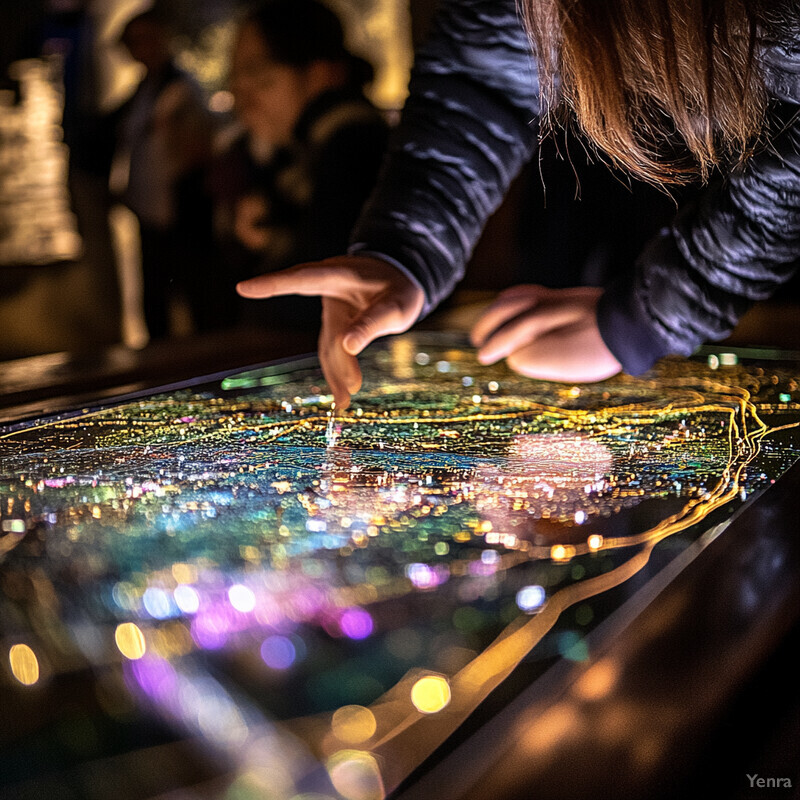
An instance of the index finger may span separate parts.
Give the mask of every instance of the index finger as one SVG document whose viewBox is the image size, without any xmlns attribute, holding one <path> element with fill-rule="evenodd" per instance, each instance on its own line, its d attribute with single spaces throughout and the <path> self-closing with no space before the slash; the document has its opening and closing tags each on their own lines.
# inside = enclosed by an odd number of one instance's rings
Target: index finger
<svg viewBox="0 0 800 800">
<path fill-rule="evenodd" d="M 328 383 L 338 411 L 349 408 L 351 396 L 359 390 L 362 378 L 357 358 L 344 351 L 339 341 L 328 343 L 320 341 L 319 355 L 323 373 Z"/>
<path fill-rule="evenodd" d="M 301 264 L 277 272 L 264 274 L 238 283 L 236 289 L 241 296 L 252 299 L 259 299 L 292 294 L 310 296 L 324 296 L 345 299 L 350 295 L 349 287 L 345 281 L 346 273 L 335 265 L 311 264 Z"/>
</svg>

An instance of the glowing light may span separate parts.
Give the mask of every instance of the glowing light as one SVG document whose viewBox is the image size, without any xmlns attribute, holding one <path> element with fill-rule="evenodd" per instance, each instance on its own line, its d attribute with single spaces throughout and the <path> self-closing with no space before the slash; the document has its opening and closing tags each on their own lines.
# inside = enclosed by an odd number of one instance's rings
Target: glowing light
<svg viewBox="0 0 800 800">
<path fill-rule="evenodd" d="M 511 451 L 514 457 L 520 459 L 535 471 L 538 484 L 547 483 L 551 487 L 585 494 L 586 486 L 602 480 L 606 474 L 613 471 L 613 458 L 608 446 L 585 435 L 560 432 L 549 434 L 525 434 L 514 437 Z"/>
<path fill-rule="evenodd" d="M 273 635 L 264 640 L 260 650 L 261 656 L 267 666 L 276 670 L 284 670 L 290 668 L 295 661 L 297 656 L 297 652 L 293 643 L 289 638 L 279 635 Z"/>
<path fill-rule="evenodd" d="M 138 626 L 134 623 L 129 622 L 120 624 L 116 629 L 115 634 L 115 642 L 121 654 L 126 658 L 130 660 L 137 660 L 143 657 L 146 651 L 146 645 L 144 635 Z"/>
<path fill-rule="evenodd" d="M 191 630 L 192 637 L 199 646 L 208 650 L 215 650 L 224 646 L 233 627 L 230 617 L 230 612 L 226 612 L 225 608 L 217 606 L 197 614 L 192 621 Z"/>
<path fill-rule="evenodd" d="M 418 365 L 423 366 L 430 364 L 430 357 L 427 353 L 423 352 L 418 352 L 415 357 L 415 361 Z"/>
<path fill-rule="evenodd" d="M 417 680 L 411 689 L 411 701 L 420 712 L 427 714 L 434 714 L 444 709 L 449 703 L 451 699 L 451 691 L 447 679 L 441 676 L 430 675 Z"/>
<path fill-rule="evenodd" d="M 254 593 L 250 588 L 240 584 L 235 584 L 228 589 L 228 597 L 231 604 L 235 609 L 243 613 L 249 613 L 255 608 L 256 600 Z"/>
<path fill-rule="evenodd" d="M 586 520 L 586 513 L 582 510 L 578 510 L 574 516 L 574 520 L 577 525 L 583 524 Z"/>
<path fill-rule="evenodd" d="M 187 584 L 181 584 L 174 590 L 173 595 L 175 601 L 178 607 L 183 613 L 190 614 L 194 614 L 198 611 L 200 604 L 200 597 L 197 591 L 191 586 Z"/>
<path fill-rule="evenodd" d="M 40 671 L 38 660 L 33 650 L 27 644 L 15 644 L 10 648 L 9 655 L 10 668 L 13 675 L 22 685 L 31 686 L 39 681 Z"/>
<path fill-rule="evenodd" d="M 585 700 L 591 701 L 601 699 L 609 694 L 615 685 L 618 675 L 618 670 L 613 661 L 605 659 L 598 662 L 588 669 L 576 682 L 573 690 L 576 695 Z"/>
<path fill-rule="evenodd" d="M 599 550 L 603 544 L 603 536 L 598 534 L 591 534 L 587 539 L 587 545 L 591 551 L 595 551 Z"/>
<path fill-rule="evenodd" d="M 175 671 L 169 662 L 161 658 L 156 658 L 149 656 L 137 660 L 132 663 L 132 673 L 142 690 L 153 699 L 164 700 L 174 696 L 177 689 L 177 681 Z"/>
<path fill-rule="evenodd" d="M 568 630 L 561 633 L 558 638 L 558 649 L 562 656 L 571 661 L 586 661 L 589 657 L 588 647 L 585 641 L 577 631 Z"/>
<path fill-rule="evenodd" d="M 165 619 L 172 615 L 173 611 L 173 606 L 169 596 L 163 589 L 153 587 L 149 587 L 144 593 L 142 600 L 144 606 L 148 614 L 152 617 L 158 619 Z"/>
<path fill-rule="evenodd" d="M 152 652 L 164 658 L 170 658 L 185 655 L 194 649 L 194 644 L 187 628 L 179 623 L 173 623 L 149 632 L 148 641 L 148 652 Z"/>
<path fill-rule="evenodd" d="M 414 586 L 421 589 L 431 588 L 437 586 L 437 580 L 435 572 L 427 564 L 421 563 L 413 563 L 406 566 L 406 575 Z"/>
<path fill-rule="evenodd" d="M 346 800 L 383 800 L 385 792 L 379 766 L 374 756 L 367 752 L 355 750 L 343 750 L 336 753 L 327 761 L 326 766 L 332 783 L 337 792 Z"/>
<path fill-rule="evenodd" d="M 136 609 L 139 601 L 139 597 L 135 586 L 128 582 L 123 582 L 116 583 L 112 591 L 112 598 L 118 607 L 126 611 L 132 611 Z"/>
<path fill-rule="evenodd" d="M 190 565 L 183 563 L 176 563 L 172 565 L 171 570 L 173 577 L 178 584 L 186 584 L 195 582 L 197 579 L 197 570 Z"/>
<path fill-rule="evenodd" d="M 374 623 L 369 613 L 363 609 L 355 607 L 346 610 L 342 615 L 339 622 L 342 633 L 350 639 L 359 640 L 366 638 L 373 632 Z"/>
<path fill-rule="evenodd" d="M 341 741 L 348 744 L 360 744 L 371 738 L 376 732 L 377 724 L 374 714 L 367 708 L 357 705 L 349 705 L 338 709 L 333 715 L 331 724 L 334 735 Z"/>
<path fill-rule="evenodd" d="M 576 553 L 575 547 L 571 545 L 566 545 L 558 544 L 551 547 L 550 555 L 552 560 L 557 561 L 569 561 Z"/>
<path fill-rule="evenodd" d="M 546 593 L 544 588 L 539 585 L 528 585 L 519 590 L 516 596 L 516 604 L 524 613 L 533 613 L 540 610 L 546 598 Z"/>
</svg>

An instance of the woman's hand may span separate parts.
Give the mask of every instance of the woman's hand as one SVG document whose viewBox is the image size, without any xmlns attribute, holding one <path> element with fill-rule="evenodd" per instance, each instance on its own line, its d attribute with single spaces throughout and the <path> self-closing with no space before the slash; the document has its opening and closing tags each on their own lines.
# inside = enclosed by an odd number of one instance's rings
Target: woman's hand
<svg viewBox="0 0 800 800">
<path fill-rule="evenodd" d="M 319 341 L 319 356 L 323 372 L 329 384 L 338 408 L 348 408 L 351 395 L 360 389 L 362 377 L 356 356 L 372 341 L 381 336 L 405 331 L 417 320 L 424 304 L 424 295 L 421 288 L 395 267 L 380 259 L 358 255 L 331 258 L 318 262 L 298 265 L 279 272 L 265 274 L 237 284 L 237 292 L 245 298 L 258 299 L 291 294 L 322 297 L 322 324 Z"/>
<path fill-rule="evenodd" d="M 596 307 L 603 290 L 591 287 L 552 289 L 536 285 L 519 285 L 502 292 L 475 325 L 471 333 L 472 344 L 479 348 L 478 358 L 481 363 L 490 364 L 504 358 L 513 370 L 530 377 L 568 382 L 589 382 L 602 380 L 621 371 L 621 365 L 602 341 L 597 324 Z"/>
</svg>

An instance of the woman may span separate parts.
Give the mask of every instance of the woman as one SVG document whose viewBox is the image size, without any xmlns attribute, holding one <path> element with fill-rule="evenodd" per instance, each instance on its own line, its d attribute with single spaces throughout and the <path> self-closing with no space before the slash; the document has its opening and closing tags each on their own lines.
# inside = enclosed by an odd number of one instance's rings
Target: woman
<svg viewBox="0 0 800 800">
<path fill-rule="evenodd" d="M 226 248 L 229 267 L 247 275 L 284 268 L 300 260 L 317 259 L 339 253 L 347 246 L 349 234 L 374 183 L 386 145 L 387 127 L 382 115 L 368 101 L 362 91 L 372 76 L 371 66 L 345 49 L 342 25 L 334 13 L 317 0 L 266 0 L 249 13 L 240 26 L 232 58 L 230 81 L 237 118 L 246 132 L 219 161 L 213 179 L 217 199 L 215 227 Z M 275 303 L 248 309 L 250 316 L 267 317 L 272 323 L 308 325 L 294 303 L 281 314 Z"/>
<path fill-rule="evenodd" d="M 238 290 L 248 297 L 292 292 L 323 295 L 324 311 L 320 356 L 337 402 L 345 405 L 361 381 L 355 355 L 377 336 L 405 330 L 453 289 L 484 223 L 524 161 L 535 152 L 537 139 L 563 110 L 606 160 L 662 187 L 698 181 L 704 187 L 646 247 L 637 260 L 635 279 L 598 289 L 583 287 L 559 290 L 524 285 L 505 291 L 474 327 L 472 338 L 484 363 L 506 358 L 513 368 L 530 376 L 575 381 L 604 379 L 622 369 L 637 375 L 667 353 L 689 354 L 701 341 L 724 337 L 744 310 L 790 277 L 800 252 L 800 125 L 796 111 L 800 105 L 800 15 L 795 0 L 637 0 L 526 0 L 524 26 L 517 17 L 514 0 L 443 0 L 433 34 L 417 58 L 410 99 L 379 188 L 355 232 L 350 256 L 247 281 Z"/>
</svg>

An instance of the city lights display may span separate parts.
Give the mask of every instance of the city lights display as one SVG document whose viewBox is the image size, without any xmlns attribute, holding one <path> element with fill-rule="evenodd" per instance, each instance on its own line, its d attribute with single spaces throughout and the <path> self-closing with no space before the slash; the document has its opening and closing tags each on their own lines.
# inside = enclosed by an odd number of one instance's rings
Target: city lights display
<svg viewBox="0 0 800 800">
<path fill-rule="evenodd" d="M 622 376 L 598 384 L 571 386 L 522 378 L 501 365 L 481 366 L 471 349 L 448 337 L 409 334 L 375 345 L 363 355 L 364 387 L 347 411 L 337 413 L 314 358 L 298 359 L 191 386 L 0 427 L 0 615 L 4 692 L 43 692 L 65 675 L 90 671 L 103 714 L 151 714 L 180 735 L 200 740 L 231 763 L 230 787 L 269 788 L 270 797 L 380 798 L 397 785 L 503 683 L 533 680 L 554 658 L 588 659 L 587 635 L 639 586 L 680 554 L 720 536 L 733 511 L 779 478 L 800 455 L 797 375 L 790 367 L 736 364 L 730 358 L 663 362 L 640 380 Z"/>
</svg>

